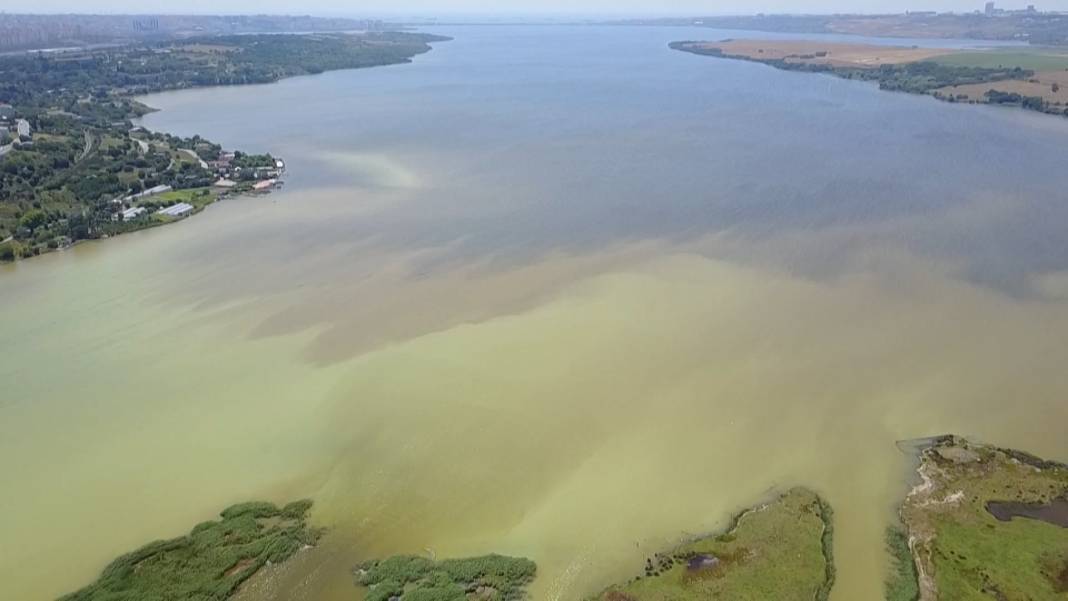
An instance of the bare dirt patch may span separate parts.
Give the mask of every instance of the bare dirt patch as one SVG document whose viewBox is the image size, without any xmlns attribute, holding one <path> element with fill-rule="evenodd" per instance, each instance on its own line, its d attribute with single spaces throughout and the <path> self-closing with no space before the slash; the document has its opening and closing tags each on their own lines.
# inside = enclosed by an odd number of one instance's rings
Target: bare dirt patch
<svg viewBox="0 0 1068 601">
<path fill-rule="evenodd" d="M 241 572 L 242 571 L 255 564 L 255 559 L 251 558 L 245 558 L 240 560 L 225 572 L 225 577 L 230 577 Z"/>
<path fill-rule="evenodd" d="M 792 63 L 820 64 L 838 67 L 875 68 L 885 64 L 901 64 L 921 61 L 950 53 L 943 49 L 832 43 L 810 40 L 737 40 L 698 43 L 693 46 L 705 50 L 719 49 L 725 56 L 763 61 L 782 60 Z"/>
<path fill-rule="evenodd" d="M 935 91 L 941 95 L 954 97 L 961 101 L 974 102 L 987 102 L 987 91 L 995 90 L 1008 93 L 1014 93 L 1023 96 L 1040 97 L 1045 101 L 1056 106 L 1068 106 L 1068 71 L 1061 71 L 1047 71 L 1039 72 L 1025 80 L 1010 80 L 987 83 L 952 86 L 948 86 Z"/>
</svg>

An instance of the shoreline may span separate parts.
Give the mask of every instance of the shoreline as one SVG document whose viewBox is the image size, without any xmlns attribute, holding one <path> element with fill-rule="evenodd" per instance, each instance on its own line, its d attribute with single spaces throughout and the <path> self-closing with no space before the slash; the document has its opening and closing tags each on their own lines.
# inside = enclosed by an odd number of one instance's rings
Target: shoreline
<svg viewBox="0 0 1068 601">
<path fill-rule="evenodd" d="M 216 159 L 226 159 L 227 170 L 215 169 L 216 160 L 208 161 L 198 154 L 196 145 L 192 148 L 179 147 L 173 140 L 184 140 L 168 132 L 151 130 L 142 125 L 144 116 L 162 111 L 143 101 L 153 94 L 186 90 L 275 84 L 283 80 L 303 76 L 319 75 L 329 72 L 411 64 L 416 56 L 433 51 L 433 43 L 451 41 L 451 37 L 406 31 L 396 33 L 420 37 L 423 47 L 413 49 L 410 55 L 398 57 L 368 58 L 369 63 L 339 66 L 305 67 L 303 72 L 277 72 L 269 74 L 266 81 L 251 80 L 184 85 L 184 81 L 147 90 L 135 90 L 128 87 L 108 90 L 110 97 L 125 104 L 129 109 L 122 126 L 112 125 L 90 135 L 89 129 L 85 129 L 86 151 L 74 165 L 98 153 L 103 141 L 110 134 L 122 133 L 118 139 L 130 141 L 140 146 L 142 155 L 147 155 L 151 143 L 163 141 L 167 143 L 166 149 L 198 165 L 212 184 L 187 187 L 166 186 L 166 195 L 173 191 L 213 197 L 204 204 L 192 203 L 191 199 L 173 200 L 157 211 L 152 199 L 161 194 L 129 194 L 138 188 L 128 188 L 126 197 L 112 199 L 110 203 L 119 204 L 119 213 L 112 213 L 112 223 L 134 223 L 129 219 L 140 219 L 131 228 L 83 237 L 56 236 L 45 244 L 33 237 L 34 228 L 29 229 L 29 239 L 12 230 L 11 235 L 0 239 L 0 264 L 13 264 L 36 257 L 71 248 L 85 241 L 101 241 L 134 232 L 152 229 L 181 221 L 200 213 L 210 205 L 237 195 L 267 195 L 283 185 L 287 162 L 283 158 L 267 155 L 247 155 L 240 151 L 226 152 L 198 134 L 185 141 L 208 143 L 219 149 Z M 229 162 L 233 157 L 269 158 L 268 164 L 249 166 L 254 172 L 253 178 L 241 177 L 239 165 L 234 172 L 229 171 Z M 27 136 L 13 142 L 7 152 L 0 154 L 0 160 L 23 147 L 34 151 L 33 137 Z M 173 215 L 162 211 L 175 205 L 183 205 Z M 151 211 L 131 202 L 143 198 Z M 132 43 L 119 47 L 132 51 L 141 47 Z M 126 218 L 125 211 L 140 209 L 132 218 Z M 177 160 L 172 155 L 171 164 L 163 171 L 170 172 Z M 294 38 L 308 38 L 310 34 L 289 34 Z M 133 136 L 139 132 L 147 134 L 145 138 Z M 99 50 L 91 49 L 84 51 L 91 55 Z M 333 35 L 360 36 L 347 33 Z"/>
<path fill-rule="evenodd" d="M 670 49 L 700 56 L 757 63 L 783 71 L 832 75 L 836 78 L 876 83 L 880 90 L 926 96 L 952 104 L 988 105 L 1019 109 L 1060 117 L 1068 117 L 1068 94 L 1061 96 L 1061 76 L 1052 69 L 1039 69 L 1017 64 L 996 64 L 996 58 L 985 64 L 979 59 L 975 66 L 953 60 L 970 57 L 998 57 L 1001 50 L 979 51 L 897 46 L 883 46 L 807 40 L 727 39 L 719 41 L 676 41 L 668 44 Z M 1031 48 L 1022 55 L 1041 56 L 1041 52 Z M 1066 54 L 1064 72 L 1068 74 L 1068 54 Z M 1067 74 L 1063 88 L 1068 91 Z"/>
</svg>

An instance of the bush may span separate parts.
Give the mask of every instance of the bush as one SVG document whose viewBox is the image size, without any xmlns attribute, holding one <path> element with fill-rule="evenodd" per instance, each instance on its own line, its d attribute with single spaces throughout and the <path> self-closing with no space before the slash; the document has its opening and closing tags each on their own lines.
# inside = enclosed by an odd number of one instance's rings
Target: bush
<svg viewBox="0 0 1068 601">
<path fill-rule="evenodd" d="M 13 241 L 7 241 L 9 242 L 0 243 L 0 261 L 8 262 L 16 260 L 19 256 L 18 249 Z"/>
</svg>

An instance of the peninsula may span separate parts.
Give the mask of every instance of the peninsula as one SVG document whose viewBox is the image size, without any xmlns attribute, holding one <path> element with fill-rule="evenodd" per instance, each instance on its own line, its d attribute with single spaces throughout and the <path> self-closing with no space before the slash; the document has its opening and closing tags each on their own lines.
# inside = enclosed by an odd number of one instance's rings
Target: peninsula
<svg viewBox="0 0 1068 601">
<path fill-rule="evenodd" d="M 201 136 L 186 138 L 145 131 L 132 121 L 153 110 L 133 99 L 137 95 L 192 87 L 269 83 L 291 76 L 403 63 L 430 50 L 430 43 L 449 38 L 406 32 L 369 32 L 357 34 L 342 33 L 208 36 L 104 48 L 0 56 L 0 261 L 10 261 L 61 248 L 85 239 L 97 239 L 168 223 L 194 213 L 221 197 L 235 193 L 268 191 L 277 184 L 285 163 L 272 155 L 229 152 Z"/>
<path fill-rule="evenodd" d="M 1054 115 L 1068 116 L 1068 51 L 1027 49 L 970 51 L 828 42 L 816 40 L 785 40 L 730 39 L 717 42 L 685 41 L 669 44 L 672 49 L 705 56 L 757 62 L 783 70 L 831 74 L 839 77 L 877 83 L 881 89 L 927 95 L 949 102 L 1013 106 Z"/>
<path fill-rule="evenodd" d="M 920 452 L 919 480 L 900 508 L 903 529 L 894 535 L 901 542 L 890 546 L 897 551 L 899 569 L 888 585 L 888 600 L 952 601 L 999 599 L 1063 600 L 1068 597 L 1068 466 L 1014 450 L 976 443 L 952 435 L 938 438 Z"/>
<path fill-rule="evenodd" d="M 657 553 L 647 559 L 644 571 L 625 583 L 613 586 L 588 601 L 641 601 L 723 599 L 742 601 L 760 601 L 771 599 L 782 601 L 827 601 L 835 576 L 832 549 L 833 526 L 831 507 L 815 493 L 803 488 L 795 488 L 766 503 L 745 511 L 735 518 L 730 528 L 722 533 L 696 539 L 664 553 Z"/>
</svg>

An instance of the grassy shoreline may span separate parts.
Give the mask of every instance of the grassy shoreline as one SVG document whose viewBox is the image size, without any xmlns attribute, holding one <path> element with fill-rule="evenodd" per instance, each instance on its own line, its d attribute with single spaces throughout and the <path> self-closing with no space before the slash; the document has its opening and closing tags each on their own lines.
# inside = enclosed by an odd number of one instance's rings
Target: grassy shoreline
<svg viewBox="0 0 1068 601">
<path fill-rule="evenodd" d="M 644 573 L 625 582 L 611 586 L 588 601 L 694 601 L 710 598 L 725 598 L 740 601 L 775 599 L 782 601 L 824 601 L 828 599 L 835 580 L 833 553 L 833 512 L 826 502 L 810 490 L 795 487 L 772 500 L 741 512 L 733 517 L 726 528 L 718 533 L 692 539 L 664 553 L 656 553 L 646 561 Z"/>
</svg>

